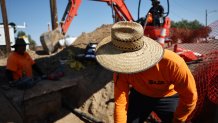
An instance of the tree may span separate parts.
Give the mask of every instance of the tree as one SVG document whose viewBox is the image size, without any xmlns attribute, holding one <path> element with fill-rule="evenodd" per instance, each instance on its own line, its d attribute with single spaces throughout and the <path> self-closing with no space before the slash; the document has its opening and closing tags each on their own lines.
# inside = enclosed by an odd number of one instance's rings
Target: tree
<svg viewBox="0 0 218 123">
<path fill-rule="evenodd" d="M 23 31 L 19 31 L 17 34 L 17 37 L 23 37 L 23 36 L 27 37 L 30 44 L 29 45 L 31 50 L 34 50 L 36 45 L 36 42 L 32 39 L 30 35 L 25 35 L 27 34 Z"/>
<path fill-rule="evenodd" d="M 26 36 L 26 33 L 23 31 L 18 31 L 17 36 L 18 37 Z"/>
<path fill-rule="evenodd" d="M 36 42 L 32 39 L 30 35 L 28 35 L 28 39 L 30 44 L 30 49 L 35 50 L 36 44 Z"/>
<path fill-rule="evenodd" d="M 202 24 L 198 21 L 197 20 L 191 21 L 186 20 L 182 20 L 177 22 L 172 21 L 171 26 L 173 28 L 179 28 L 194 29 L 198 29 L 204 27 L 203 24 Z"/>
<path fill-rule="evenodd" d="M 205 27 L 201 24 L 200 23 L 200 22 L 196 20 L 189 22 L 190 26 L 190 29 L 199 29 Z"/>
</svg>

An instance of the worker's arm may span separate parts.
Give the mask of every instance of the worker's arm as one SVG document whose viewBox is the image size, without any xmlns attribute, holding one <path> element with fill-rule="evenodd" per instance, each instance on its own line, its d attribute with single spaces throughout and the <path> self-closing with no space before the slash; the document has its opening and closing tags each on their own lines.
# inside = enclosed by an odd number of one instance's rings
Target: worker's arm
<svg viewBox="0 0 218 123">
<path fill-rule="evenodd" d="M 158 9 L 160 13 L 159 17 L 160 16 L 161 18 L 164 14 L 164 9 L 162 5 L 161 4 L 158 8 Z"/>
<path fill-rule="evenodd" d="M 18 69 L 17 63 L 17 59 L 16 58 L 13 54 L 14 53 L 10 54 L 7 60 L 6 71 L 5 70 L 6 74 L 5 72 L 7 78 L 9 82 L 14 80 L 13 73 L 14 72 Z"/>
<path fill-rule="evenodd" d="M 128 84 L 126 75 L 120 74 L 114 74 L 114 91 L 115 105 L 114 122 L 117 123 L 126 123 L 127 121 L 127 115 L 128 99 L 129 86 Z"/>
<path fill-rule="evenodd" d="M 181 64 L 173 69 L 172 77 L 174 82 L 175 88 L 179 95 L 179 102 L 178 106 L 174 115 L 174 123 L 179 123 L 184 122 L 187 118 L 192 112 L 194 109 L 196 105 L 197 99 L 197 93 L 196 84 L 193 76 L 191 72 L 188 67 L 184 61 L 181 61 Z"/>
</svg>

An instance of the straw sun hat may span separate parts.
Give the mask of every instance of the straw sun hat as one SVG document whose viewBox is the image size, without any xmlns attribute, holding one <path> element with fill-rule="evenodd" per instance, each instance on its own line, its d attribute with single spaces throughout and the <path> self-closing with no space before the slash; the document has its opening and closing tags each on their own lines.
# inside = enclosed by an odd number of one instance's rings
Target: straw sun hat
<svg viewBox="0 0 218 123">
<path fill-rule="evenodd" d="M 99 63 L 104 67 L 109 70 L 120 73 L 135 73 L 143 71 L 153 66 L 158 62 L 161 60 L 164 51 L 161 45 L 155 41 L 150 38 L 144 36 L 144 34 L 143 27 L 139 24 L 135 22 L 122 21 L 115 23 L 112 27 L 111 32 L 111 36 L 104 38 L 98 45 L 96 49 L 96 58 Z"/>
</svg>

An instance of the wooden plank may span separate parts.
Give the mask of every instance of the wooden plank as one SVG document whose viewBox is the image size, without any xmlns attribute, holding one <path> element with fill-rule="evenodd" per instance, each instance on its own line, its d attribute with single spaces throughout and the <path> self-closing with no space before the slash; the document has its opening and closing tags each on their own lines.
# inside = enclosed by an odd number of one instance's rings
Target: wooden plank
<svg viewBox="0 0 218 123">
<path fill-rule="evenodd" d="M 14 88 L 8 87 L 9 86 L 7 85 L 3 85 L 7 87 L 4 87 L 2 90 L 9 99 L 14 103 L 19 105 L 20 104 L 24 101 L 28 100 L 35 97 L 43 96 L 45 94 L 51 93 L 56 91 L 60 91 L 60 90 L 74 86 L 76 86 L 78 82 L 82 80 L 83 78 L 82 76 L 78 76 L 73 78 L 74 77 L 65 76 L 64 77 L 56 81 L 50 80 L 43 80 L 39 82 L 31 88 L 25 90 L 21 90 Z"/>
</svg>

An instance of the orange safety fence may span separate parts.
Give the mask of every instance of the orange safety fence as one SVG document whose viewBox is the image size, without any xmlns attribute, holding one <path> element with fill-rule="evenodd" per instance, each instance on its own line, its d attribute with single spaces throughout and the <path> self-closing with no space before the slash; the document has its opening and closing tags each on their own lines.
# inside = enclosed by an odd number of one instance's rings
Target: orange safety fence
<svg viewBox="0 0 218 123">
<path fill-rule="evenodd" d="M 189 117 L 188 119 L 191 120 L 192 118 L 196 118 L 198 115 L 202 113 L 202 110 L 206 108 L 205 105 L 206 98 L 207 98 L 213 103 L 218 104 L 218 50 L 214 51 L 213 51 L 207 54 L 203 57 L 203 61 L 200 63 L 194 68 L 192 72 L 194 76 L 196 83 L 197 90 L 198 94 L 198 99 L 197 104 L 195 109 Z"/>
<path fill-rule="evenodd" d="M 202 112 L 202 110 L 206 108 L 205 106 L 206 98 L 207 98 L 213 103 L 218 104 L 218 50 L 216 50 L 204 55 L 202 58 L 203 59 L 202 62 L 194 65 L 197 65 L 193 68 L 191 68 L 196 82 L 196 84 L 198 95 L 198 99 L 195 110 L 192 113 L 188 118 L 186 122 L 186 123 L 190 123 L 192 119 L 197 118 Z M 153 120 L 154 118 L 156 122 L 154 123 L 160 123 L 160 118 L 155 114 L 157 113 L 153 112 L 151 113 L 151 117 Z"/>
</svg>

